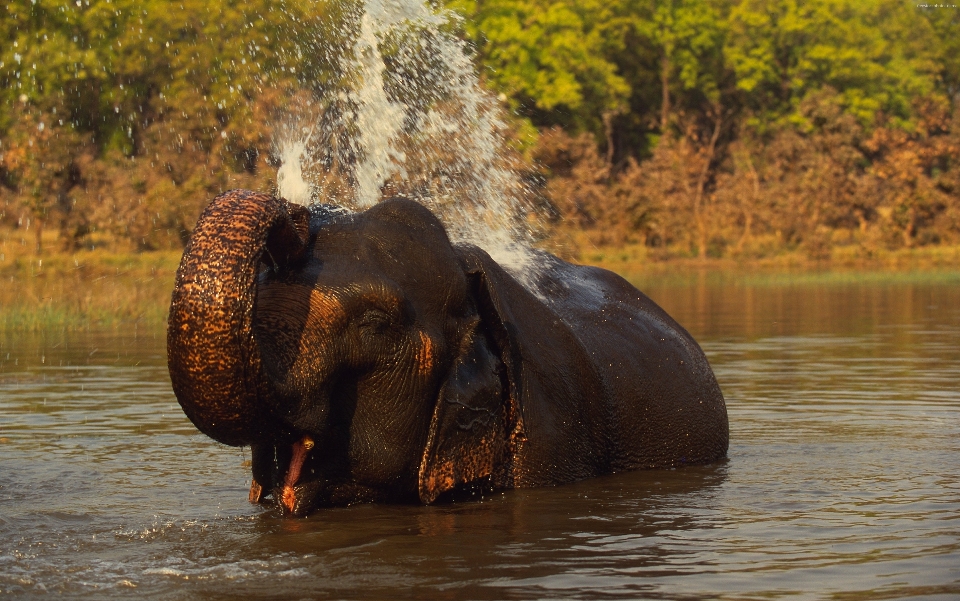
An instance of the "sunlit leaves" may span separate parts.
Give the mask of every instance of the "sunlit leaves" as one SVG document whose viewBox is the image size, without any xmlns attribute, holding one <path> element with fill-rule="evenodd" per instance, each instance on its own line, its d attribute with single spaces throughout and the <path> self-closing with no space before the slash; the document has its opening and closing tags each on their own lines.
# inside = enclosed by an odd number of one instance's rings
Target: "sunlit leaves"
<svg viewBox="0 0 960 601">
<path fill-rule="evenodd" d="M 637 28 L 639 33 L 652 40 L 661 52 L 661 57 L 666 56 L 676 74 L 676 78 L 684 89 L 699 88 L 709 95 L 715 94 L 719 66 L 715 61 L 723 40 L 723 24 L 718 10 L 709 2 L 694 0 L 672 0 L 657 3 L 649 19 L 637 19 Z"/>
<path fill-rule="evenodd" d="M 93 222 L 105 215 L 125 215 L 145 248 L 159 223 L 182 229 L 209 192 L 231 183 L 264 181 L 271 125 L 283 104 L 350 86 L 356 74 L 347 60 L 359 28 L 360 0 L 9 0 L 0 14 L 0 183 L 5 198 L 17 197 L 21 209 L 39 215 L 59 206 L 65 221 Z M 666 133 L 705 141 L 721 119 L 723 130 L 712 169 L 726 156 L 724 147 L 748 135 L 757 143 L 824 136 L 838 123 L 855 123 L 861 132 L 846 142 L 852 148 L 880 129 L 903 132 L 904 140 L 931 130 L 918 106 L 930 103 L 950 107 L 960 93 L 960 9 L 923 7 L 894 0 L 452 0 L 444 4 L 467 17 L 447 27 L 473 39 L 483 80 L 525 118 L 520 127 L 560 125 L 572 134 L 587 132 L 606 145 L 605 169 L 652 156 Z M 419 41 L 416 61 L 404 58 L 408 41 L 384 36 L 380 41 L 389 94 L 411 107 L 425 108 L 440 100 L 447 72 L 437 66 L 438 45 L 415 27 L 401 34 Z M 952 173 L 950 154 L 944 153 L 934 169 Z M 958 185 L 940 177 L 936 185 L 954 195 Z"/>
<path fill-rule="evenodd" d="M 543 111 L 560 110 L 577 115 L 580 126 L 589 126 L 596 122 L 604 111 L 620 110 L 625 104 L 631 89 L 609 56 L 611 51 L 622 47 L 622 35 L 614 30 L 615 16 L 608 4 L 596 1 L 494 0 L 477 6 L 475 17 L 480 34 L 484 61 L 490 70 L 489 76 L 494 86 L 512 98 L 518 107 Z"/>
<path fill-rule="evenodd" d="M 881 110 L 905 122 L 911 119 L 911 99 L 931 92 L 936 88 L 939 57 L 938 39 L 929 23 L 914 6 L 892 1 L 860 2 L 848 0 L 777 0 L 773 1 L 743 0 L 731 9 L 725 56 L 737 77 L 737 86 L 746 93 L 745 100 L 758 119 L 769 121 L 783 120 L 804 127 L 808 125 L 798 109 L 800 101 L 808 94 L 829 86 L 839 92 L 844 109 L 868 125 Z"/>
</svg>

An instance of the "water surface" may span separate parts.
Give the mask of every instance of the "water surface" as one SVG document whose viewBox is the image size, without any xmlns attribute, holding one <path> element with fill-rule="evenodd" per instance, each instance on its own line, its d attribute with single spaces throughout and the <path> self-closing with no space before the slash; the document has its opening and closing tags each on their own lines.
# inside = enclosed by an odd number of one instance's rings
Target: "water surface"
<svg viewBox="0 0 960 601">
<path fill-rule="evenodd" d="M 645 284 L 645 290 L 691 330 L 706 350 L 728 401 L 731 425 L 730 458 L 713 466 L 619 474 L 555 488 L 506 492 L 475 501 L 427 507 L 369 505 L 322 511 L 304 520 L 289 520 L 246 502 L 249 452 L 215 444 L 197 432 L 179 410 L 167 379 L 162 331 L 0 334 L 0 592 L 17 597 L 285 598 L 416 599 L 653 598 L 801 599 L 956 598 L 960 595 L 960 286 L 956 283 L 751 283 L 696 281 L 681 285 Z"/>
</svg>

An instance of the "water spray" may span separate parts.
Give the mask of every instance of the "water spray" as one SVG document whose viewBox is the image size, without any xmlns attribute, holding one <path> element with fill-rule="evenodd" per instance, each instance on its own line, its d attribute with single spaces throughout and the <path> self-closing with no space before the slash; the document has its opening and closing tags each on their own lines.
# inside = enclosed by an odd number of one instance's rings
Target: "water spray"
<svg viewBox="0 0 960 601">
<path fill-rule="evenodd" d="M 510 165 L 508 148 L 501 134 L 507 127 L 499 100 L 481 86 L 468 44 L 449 32 L 460 16 L 448 10 L 435 11 L 422 0 L 365 0 L 358 18 L 359 30 L 351 48 L 340 59 L 343 72 L 349 74 L 353 86 L 318 100 L 322 106 L 338 108 L 325 124 L 334 129 L 329 139 L 343 142 L 339 149 L 312 142 L 295 127 L 284 128 L 275 146 L 281 162 L 278 174 L 278 189 L 286 199 L 303 204 L 310 202 L 321 187 L 316 180 L 323 178 L 311 169 L 338 161 L 349 184 L 351 198 L 336 199 L 353 210 L 362 210 L 380 202 L 385 186 L 426 205 L 443 221 L 454 243 L 471 243 L 485 249 L 491 256 L 532 288 L 535 260 L 522 216 L 531 211 L 525 205 L 525 188 Z"/>
</svg>

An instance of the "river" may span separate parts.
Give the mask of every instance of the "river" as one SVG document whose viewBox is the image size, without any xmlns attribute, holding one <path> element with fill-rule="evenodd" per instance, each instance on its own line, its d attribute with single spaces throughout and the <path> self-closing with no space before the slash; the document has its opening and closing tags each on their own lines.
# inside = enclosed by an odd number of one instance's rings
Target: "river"
<svg viewBox="0 0 960 601">
<path fill-rule="evenodd" d="M 554 488 L 498 493 L 477 501 L 432 506 L 366 505 L 320 511 L 306 519 L 281 519 L 275 511 L 247 504 L 249 451 L 217 445 L 197 432 L 180 411 L 167 380 L 163 331 L 0 333 L 0 593 L 19 598 L 288 599 L 311 598 L 364 599 L 616 599 L 863 599 L 960 597 L 960 275 L 852 281 L 813 277 L 800 282 L 701 278 L 674 284 L 647 278 L 642 287 L 692 332 L 707 352 L 728 402 L 732 438 L 728 460 L 707 466 L 618 474 Z"/>
</svg>

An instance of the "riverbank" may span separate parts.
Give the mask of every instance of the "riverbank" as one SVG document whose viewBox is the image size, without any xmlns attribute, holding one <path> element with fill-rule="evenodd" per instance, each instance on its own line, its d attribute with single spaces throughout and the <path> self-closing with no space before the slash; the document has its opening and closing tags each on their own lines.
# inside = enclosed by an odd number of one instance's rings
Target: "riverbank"
<svg viewBox="0 0 960 601">
<path fill-rule="evenodd" d="M 99 250 L 70 253 L 46 252 L 40 256 L 6 245 L 0 254 L 0 330 L 37 331 L 41 330 L 139 327 L 151 329 L 164 327 L 180 251 L 120 253 Z M 784 285 L 825 285 L 857 283 L 939 283 L 960 285 L 960 247 L 934 247 L 896 251 L 870 258 L 836 256 L 829 261 L 813 262 L 798 253 L 745 261 L 725 259 L 686 259 L 654 260 L 643 246 L 584 249 L 574 258 L 577 262 L 599 266 L 617 272 L 642 289 L 724 283 L 747 286 Z"/>
<path fill-rule="evenodd" d="M 829 259 L 818 261 L 810 260 L 805 253 L 798 251 L 751 259 L 709 258 L 674 258 L 659 261 L 646 246 L 634 245 L 619 247 L 589 247 L 575 252 L 571 258 L 574 262 L 598 266 L 618 273 L 642 288 L 646 284 L 669 285 L 689 285 L 701 282 L 726 282 L 753 285 L 814 284 L 921 282 L 960 283 L 960 246 L 925 247 L 892 251 L 879 251 L 866 254 L 860 249 L 840 247 L 833 249 Z"/>
<path fill-rule="evenodd" d="M 41 256 L 3 254 L 0 258 L 0 329 L 13 330 L 76 329 L 99 327 L 160 327 L 165 321 L 175 274 L 181 253 L 177 251 L 141 253 L 114 253 L 98 251 L 84 251 L 79 253 L 45 254 Z"/>
</svg>

